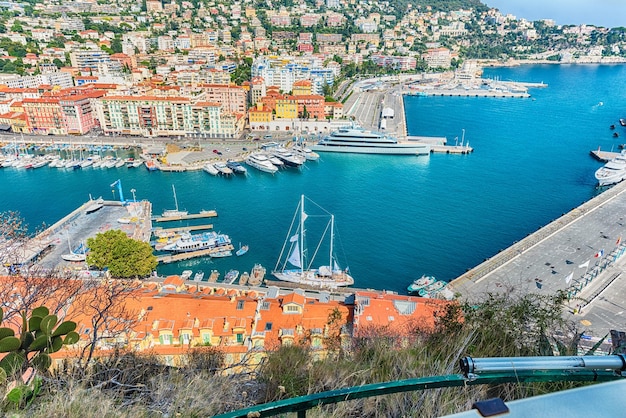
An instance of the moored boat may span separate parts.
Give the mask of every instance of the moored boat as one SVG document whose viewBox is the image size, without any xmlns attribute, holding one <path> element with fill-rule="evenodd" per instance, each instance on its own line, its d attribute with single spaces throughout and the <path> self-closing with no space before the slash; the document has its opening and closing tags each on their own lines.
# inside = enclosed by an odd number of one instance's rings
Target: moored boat
<svg viewBox="0 0 626 418">
<path fill-rule="evenodd" d="M 314 151 L 350 153 L 383 154 L 396 155 L 426 155 L 430 154 L 430 145 L 412 141 L 401 141 L 385 133 L 369 131 L 359 127 L 353 126 L 351 127 L 341 128 L 326 136 L 310 148 Z"/>
<path fill-rule="evenodd" d="M 293 167 L 300 167 L 305 162 L 305 158 L 301 156 L 297 155 L 282 147 L 276 147 L 271 150 L 273 156 L 281 160 L 286 166 Z"/>
<path fill-rule="evenodd" d="M 272 274 L 280 280 L 317 287 L 334 288 L 341 286 L 349 286 L 355 283 L 350 273 L 347 267 L 344 271 L 340 268 L 335 254 L 334 241 L 334 216 L 309 199 L 302 195 L 297 209 L 277 263 Z M 308 259 L 304 258 L 307 253 L 305 235 L 307 231 L 305 227 L 305 219 L 311 215 L 311 210 L 315 211 L 314 207 L 323 213 L 314 215 L 317 219 L 328 218 L 327 226 L 322 229 L 320 240 L 316 246 L 316 250 L 313 256 Z M 317 251 L 324 243 L 328 248 L 329 252 L 328 263 L 317 268 L 312 267 L 315 262 Z M 312 204 L 305 213 L 305 205 L 307 201 Z M 296 268 L 287 269 L 288 264 Z"/>
<path fill-rule="evenodd" d="M 618 183 L 626 178 L 626 150 L 622 150 L 620 154 L 608 162 L 602 167 L 595 172 L 595 177 L 598 182 L 598 186 L 606 186 Z"/>
<path fill-rule="evenodd" d="M 195 273 L 193 280 L 196 281 L 202 281 L 204 277 L 204 272 L 201 270 L 199 270 L 199 271 Z"/>
<path fill-rule="evenodd" d="M 208 173 L 215 176 L 219 174 L 219 170 L 211 163 L 207 163 L 203 165 L 203 170 Z"/>
<path fill-rule="evenodd" d="M 436 282 L 436 281 L 435 277 L 431 276 L 422 275 L 419 279 L 415 279 L 407 288 L 408 293 L 417 293 L 419 290 L 424 288 Z"/>
<path fill-rule="evenodd" d="M 248 280 L 248 284 L 253 286 L 257 286 L 261 284 L 265 278 L 266 270 L 262 265 L 257 263 L 253 267 L 251 271 L 250 276 Z"/>
<path fill-rule="evenodd" d="M 264 172 L 275 174 L 278 170 L 278 169 L 269 159 L 266 154 L 258 153 L 253 153 L 248 156 L 245 162 L 252 167 Z"/>
<path fill-rule="evenodd" d="M 438 280 L 433 283 L 426 286 L 418 290 L 418 296 L 425 297 L 429 298 L 434 297 L 447 286 L 447 282 Z"/>
<path fill-rule="evenodd" d="M 181 217 L 186 216 L 188 215 L 188 211 L 179 210 L 176 192 L 174 185 L 172 184 L 173 193 L 175 204 L 175 209 L 165 210 L 163 211 L 162 216 L 162 217 L 166 218 L 173 217 Z"/>
<path fill-rule="evenodd" d="M 243 272 L 245 273 L 242 273 L 239 279 L 238 285 L 246 285 L 249 279 L 249 273 L 247 272 Z"/>
<path fill-rule="evenodd" d="M 241 174 L 245 174 L 247 170 L 246 169 L 242 164 L 236 161 L 232 160 L 227 160 L 226 164 L 228 168 L 229 168 L 235 173 Z"/>
<path fill-rule="evenodd" d="M 214 167 L 218 170 L 220 174 L 227 176 L 228 176 L 234 173 L 232 169 L 228 167 L 226 163 L 219 161 L 221 162 L 218 162 L 214 163 Z"/>
<path fill-rule="evenodd" d="M 239 249 L 236 251 L 236 255 L 239 256 L 241 256 L 247 253 L 249 249 L 249 246 L 247 245 L 243 245 L 243 247 L 240 243 Z"/>
<path fill-rule="evenodd" d="M 229 284 L 233 284 L 239 276 L 239 271 L 234 269 L 230 270 L 229 270 L 224 277 L 224 283 Z"/>
<path fill-rule="evenodd" d="M 181 278 L 184 280 L 189 280 L 193 273 L 192 270 L 184 270 L 181 275 Z"/>
</svg>

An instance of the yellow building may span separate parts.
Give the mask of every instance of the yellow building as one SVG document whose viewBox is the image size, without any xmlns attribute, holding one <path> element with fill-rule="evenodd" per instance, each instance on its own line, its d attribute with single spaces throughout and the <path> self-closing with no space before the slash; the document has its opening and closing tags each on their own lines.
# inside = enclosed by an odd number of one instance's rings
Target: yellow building
<svg viewBox="0 0 626 418">
<path fill-rule="evenodd" d="M 312 93 L 312 84 L 310 80 L 298 80 L 293 83 L 292 92 L 293 96 L 306 95 L 311 95 Z"/>
<path fill-rule="evenodd" d="M 256 107 L 249 110 L 249 119 L 250 125 L 268 123 L 272 121 L 272 113 L 269 109 L 265 109 L 262 104 L 263 103 L 258 103 Z"/>
<path fill-rule="evenodd" d="M 296 100 L 290 99 L 278 99 L 276 102 L 276 118 L 285 119 L 294 119 L 298 117 L 298 104 Z"/>
</svg>

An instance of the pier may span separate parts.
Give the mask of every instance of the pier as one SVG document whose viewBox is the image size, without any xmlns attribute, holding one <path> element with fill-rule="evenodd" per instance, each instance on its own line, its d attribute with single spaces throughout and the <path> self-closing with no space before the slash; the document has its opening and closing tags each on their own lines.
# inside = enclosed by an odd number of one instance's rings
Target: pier
<svg viewBox="0 0 626 418">
<path fill-rule="evenodd" d="M 610 188 L 509 247 L 504 249 L 450 282 L 449 288 L 460 298 L 471 301 L 481 300 L 488 294 L 506 293 L 513 296 L 534 293 L 554 295 L 561 290 L 566 296 L 566 319 L 580 320 L 588 328 L 603 335 L 611 329 L 624 329 L 623 314 L 623 302 L 626 298 L 626 283 L 619 278 L 626 276 L 626 246 L 623 242 L 626 238 L 626 222 L 622 211 L 626 204 L 626 181 Z"/>
<path fill-rule="evenodd" d="M 215 217 L 217 217 L 217 211 L 213 210 L 208 210 L 195 214 L 191 214 L 179 216 L 167 217 L 154 217 L 152 221 L 159 222 L 165 222 L 185 220 L 196 219 Z"/>
<path fill-rule="evenodd" d="M 167 228 L 157 227 L 153 229 L 153 233 L 157 232 L 161 232 L 166 233 L 170 232 L 174 234 L 181 232 L 188 232 L 206 230 L 213 229 L 213 224 L 205 224 L 203 225 L 199 225 L 179 227 Z"/>
<path fill-rule="evenodd" d="M 598 150 L 594 150 L 590 151 L 590 155 L 595 159 L 601 162 L 607 162 L 613 159 L 621 154 L 620 152 L 615 152 L 601 151 L 599 148 Z"/>
<path fill-rule="evenodd" d="M 203 250 L 188 252 L 181 253 L 170 255 L 157 256 L 157 262 L 165 264 L 181 261 L 199 257 L 211 256 L 213 254 L 223 251 L 233 251 L 235 247 L 231 244 L 223 246 Z"/>
</svg>

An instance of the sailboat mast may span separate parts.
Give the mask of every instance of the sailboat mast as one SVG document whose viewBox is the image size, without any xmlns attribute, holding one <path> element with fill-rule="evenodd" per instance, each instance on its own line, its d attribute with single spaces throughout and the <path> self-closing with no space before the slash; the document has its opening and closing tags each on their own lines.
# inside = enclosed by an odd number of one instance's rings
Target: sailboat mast
<svg viewBox="0 0 626 418">
<path fill-rule="evenodd" d="M 331 214 L 331 223 L 330 238 L 329 259 L 329 266 L 331 270 L 331 272 L 334 268 L 333 260 L 334 230 L 334 215 Z"/>
<path fill-rule="evenodd" d="M 177 212 L 178 210 L 178 205 L 176 193 L 174 185 L 172 184 L 173 193 L 175 202 L 175 208 Z"/>
<path fill-rule="evenodd" d="M 304 221 L 305 217 L 304 204 L 304 196 L 302 193 L 301 197 L 300 208 L 300 251 L 299 249 L 300 255 L 300 268 L 302 273 L 304 270 L 304 241 L 305 243 L 304 236 Z"/>
</svg>

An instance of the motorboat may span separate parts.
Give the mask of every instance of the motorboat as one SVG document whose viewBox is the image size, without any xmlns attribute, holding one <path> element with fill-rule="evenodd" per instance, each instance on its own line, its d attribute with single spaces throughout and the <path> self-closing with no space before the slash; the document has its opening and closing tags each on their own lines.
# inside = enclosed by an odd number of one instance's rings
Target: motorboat
<svg viewBox="0 0 626 418">
<path fill-rule="evenodd" d="M 422 297 L 431 298 L 435 297 L 440 292 L 447 286 L 447 282 L 438 280 L 433 283 L 426 286 L 418 290 L 418 295 Z"/>
<path fill-rule="evenodd" d="M 322 139 L 316 144 L 309 147 L 314 151 L 329 152 L 352 153 L 380 154 L 401 155 L 430 155 L 430 145 L 423 143 L 412 141 L 401 141 L 385 133 L 369 131 L 362 128 L 353 126 L 336 130 Z"/>
<path fill-rule="evenodd" d="M 192 270 L 184 270 L 181 275 L 181 279 L 185 280 L 189 280 L 191 277 L 193 273 Z"/>
<path fill-rule="evenodd" d="M 239 279 L 238 285 L 246 285 L 249 279 L 249 273 L 247 272 L 243 272 L 245 273 L 242 273 Z"/>
<path fill-rule="evenodd" d="M 203 170 L 208 173 L 215 176 L 219 174 L 219 170 L 212 164 L 211 163 L 207 163 L 203 166 Z"/>
<path fill-rule="evenodd" d="M 229 271 L 228 271 L 224 277 L 224 283 L 229 284 L 233 284 L 239 276 L 239 271 L 234 269 L 233 269 Z"/>
<path fill-rule="evenodd" d="M 249 249 L 249 246 L 247 245 L 243 245 L 243 247 L 240 243 L 239 249 L 236 252 L 236 256 L 241 256 L 247 253 Z"/>
<path fill-rule="evenodd" d="M 227 164 L 223 162 L 216 162 L 215 164 L 214 162 L 214 167 L 218 170 L 220 174 L 227 176 L 231 175 L 233 172 L 233 170 L 227 166 Z"/>
<path fill-rule="evenodd" d="M 204 272 L 201 270 L 199 270 L 199 271 L 195 273 L 193 280 L 196 281 L 202 281 L 204 277 Z"/>
<path fill-rule="evenodd" d="M 157 171 L 158 169 L 157 163 L 153 160 L 146 160 L 144 164 L 145 164 L 146 169 L 149 171 Z"/>
<path fill-rule="evenodd" d="M 626 178 L 626 150 L 622 150 L 620 154 L 606 163 L 603 167 L 599 168 L 595 173 L 595 177 L 598 182 L 598 186 L 606 186 L 618 183 Z"/>
<path fill-rule="evenodd" d="M 285 163 L 279 158 L 272 155 L 273 154 L 268 154 L 267 156 L 269 160 L 272 164 L 278 168 L 282 168 L 285 167 Z"/>
<path fill-rule="evenodd" d="M 436 278 L 432 276 L 422 275 L 419 279 L 415 279 L 407 288 L 408 293 L 416 293 L 420 290 L 436 282 Z"/>
<path fill-rule="evenodd" d="M 242 174 L 246 174 L 247 171 L 245 167 L 240 163 L 236 161 L 232 160 L 228 160 L 226 163 L 227 167 L 231 169 L 234 173 Z"/>
<path fill-rule="evenodd" d="M 282 147 L 276 147 L 271 150 L 273 156 L 281 160 L 286 166 L 293 167 L 300 167 L 305 162 L 305 158 L 301 156 L 297 155 Z"/>
<path fill-rule="evenodd" d="M 625 126 L 626 128 L 626 119 L 622 118 L 621 119 L 620 117 L 619 122 L 621 126 Z"/>
<path fill-rule="evenodd" d="M 253 267 L 251 271 L 250 275 L 248 279 L 248 285 L 257 286 L 261 284 L 265 278 L 266 270 L 262 265 L 257 263 Z"/>
<path fill-rule="evenodd" d="M 320 157 L 318 153 L 315 152 L 309 148 L 305 147 L 295 147 L 294 150 L 296 153 L 302 156 L 308 161 L 318 161 Z"/>
<path fill-rule="evenodd" d="M 309 199 L 302 195 L 277 263 L 272 274 L 279 280 L 322 288 L 335 288 L 341 286 L 349 286 L 355 283 L 348 269 L 340 269 L 334 250 L 334 216 Z M 307 253 L 305 233 L 308 232 L 305 223 L 306 218 L 312 216 L 312 211 L 317 212 L 314 216 L 319 219 L 327 218 L 326 226 L 322 230 L 319 242 L 314 248 L 318 249 L 322 246 L 327 246 L 329 250 L 327 263 L 316 268 L 312 268 L 318 254 L 316 249 L 314 257 L 304 257 Z M 305 213 L 305 205 L 306 201 L 310 204 Z"/>
<path fill-rule="evenodd" d="M 246 160 L 246 164 L 261 171 L 274 174 L 279 170 L 270 160 L 265 154 L 261 153 L 253 153 L 248 156 Z"/>
</svg>

